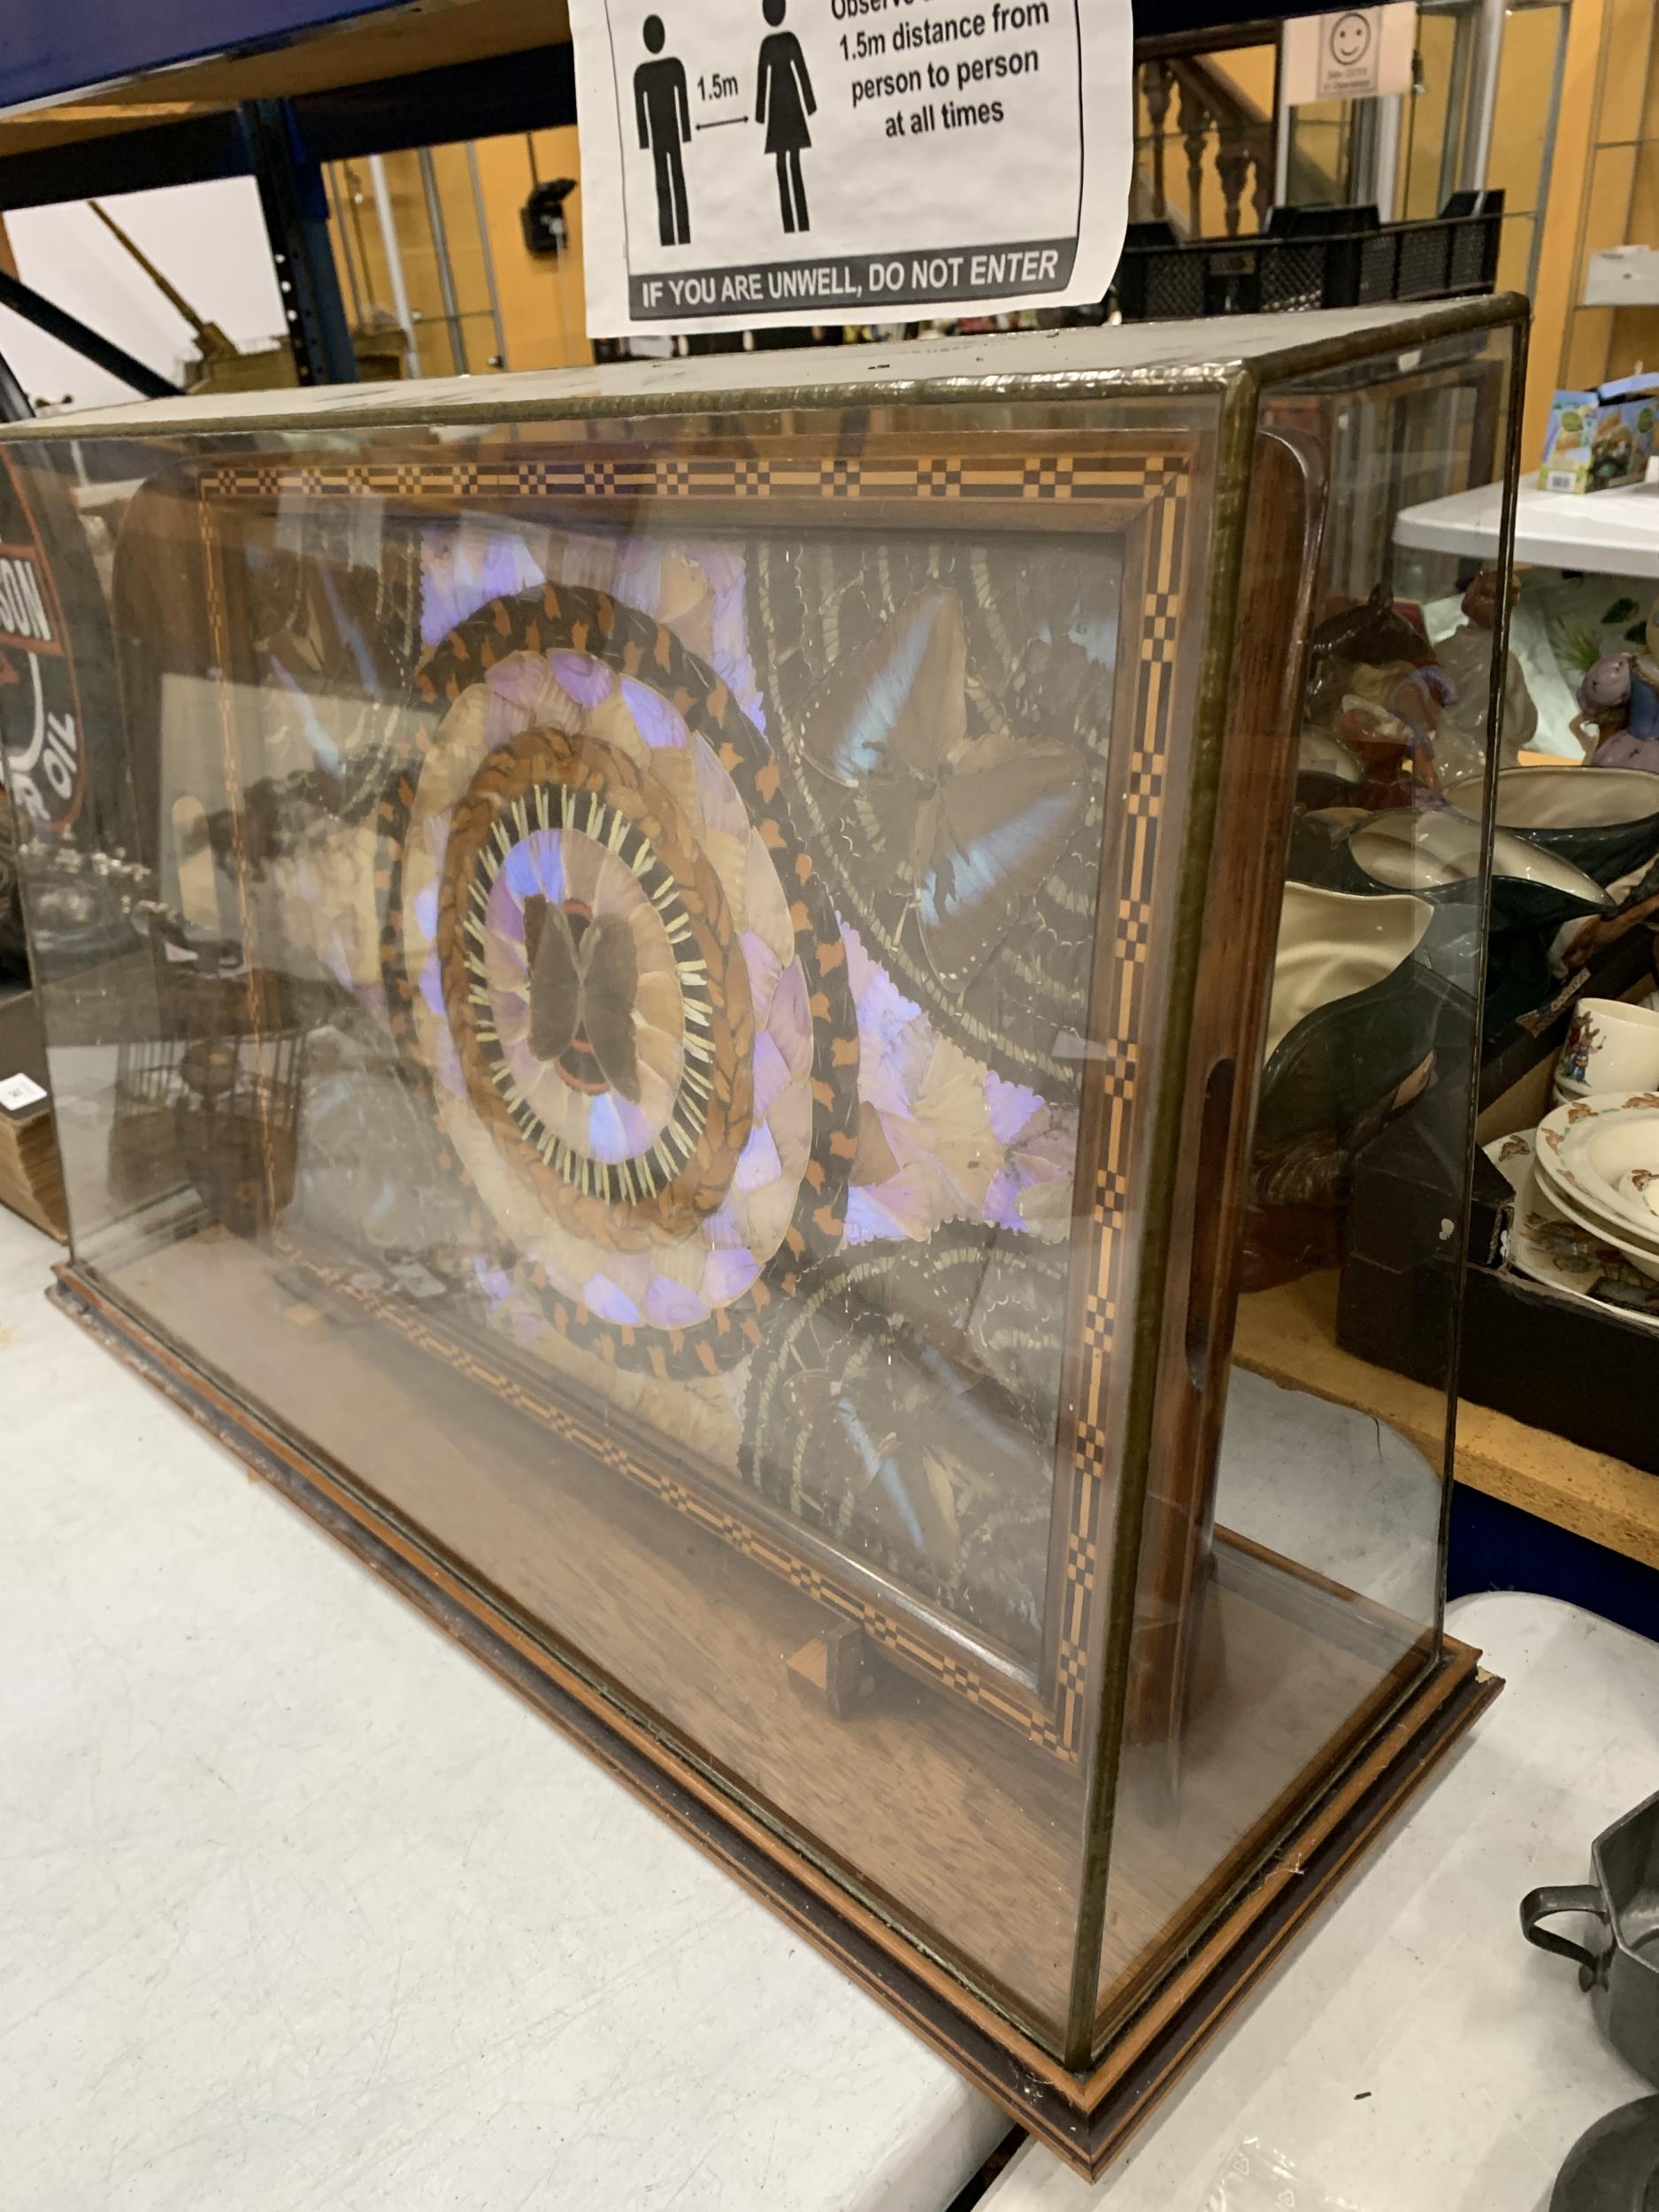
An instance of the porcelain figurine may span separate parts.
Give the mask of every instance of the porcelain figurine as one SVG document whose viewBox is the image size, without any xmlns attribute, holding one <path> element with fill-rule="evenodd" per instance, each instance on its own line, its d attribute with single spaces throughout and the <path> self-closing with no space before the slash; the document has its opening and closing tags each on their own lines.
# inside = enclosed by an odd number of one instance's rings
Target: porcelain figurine
<svg viewBox="0 0 1659 2212">
<path fill-rule="evenodd" d="M 1659 665 L 1646 651 L 1636 656 L 1632 664 L 1628 727 L 1632 735 L 1639 739 L 1650 740 L 1659 736 Z"/>
<path fill-rule="evenodd" d="M 1586 671 L 1578 687 L 1578 703 L 1586 716 L 1610 721 L 1616 716 L 1621 725 L 1627 713 L 1630 700 L 1632 655 L 1618 653 L 1601 657 Z"/>
<path fill-rule="evenodd" d="M 1444 781 L 1480 772 L 1486 758 L 1487 707 L 1491 685 L 1494 635 L 1497 615 L 1497 580 L 1494 571 L 1484 568 L 1473 578 L 1461 603 L 1466 621 L 1437 648 L 1439 664 L 1452 685 L 1452 695 L 1445 703 L 1435 743 L 1435 760 Z M 1519 752 L 1532 744 L 1538 729 L 1538 714 L 1517 657 L 1511 649 L 1505 657 L 1500 754 L 1504 765 L 1515 765 Z M 1510 605 L 1517 593 L 1512 583 Z"/>
<path fill-rule="evenodd" d="M 1310 640 L 1306 706 L 1309 723 L 1333 734 L 1365 764 L 1365 782 L 1353 802 L 1369 810 L 1410 806 L 1423 789 L 1438 790 L 1440 780 L 1435 751 L 1441 718 L 1455 694 L 1455 682 L 1440 666 L 1421 620 L 1395 603 L 1387 586 L 1379 584 L 1365 602 L 1337 608 L 1317 626 Z"/>
<path fill-rule="evenodd" d="M 1343 692 L 1350 687 L 1347 672 L 1360 665 L 1381 666 L 1401 662 L 1417 666 L 1436 657 L 1424 628 L 1401 610 L 1386 584 L 1379 584 L 1365 602 L 1339 607 L 1317 625 L 1310 641 L 1307 703 L 1310 716 L 1321 721 L 1330 720 Z"/>
<path fill-rule="evenodd" d="M 1640 738 L 1625 728 L 1619 728 L 1597 746 L 1588 763 L 1590 767 L 1599 770 L 1613 769 L 1636 771 L 1649 774 L 1659 774 L 1659 738 Z"/>
<path fill-rule="evenodd" d="M 1592 766 L 1634 768 L 1651 773 L 1659 768 L 1659 601 L 1656 597 L 1645 626 L 1645 650 L 1605 655 L 1587 669 L 1577 689 L 1580 713 L 1572 721 L 1573 733 L 1591 749 Z"/>
<path fill-rule="evenodd" d="M 1402 677 L 1397 665 L 1379 668 L 1363 666 L 1352 672 L 1357 685 L 1369 683 L 1379 696 L 1359 688 L 1344 694 L 1334 731 L 1338 741 L 1364 764 L 1364 780 L 1354 801 L 1370 810 L 1410 806 L 1425 780 L 1434 789 L 1432 745 L 1420 734 L 1421 722 L 1415 726 L 1392 704 Z"/>
</svg>

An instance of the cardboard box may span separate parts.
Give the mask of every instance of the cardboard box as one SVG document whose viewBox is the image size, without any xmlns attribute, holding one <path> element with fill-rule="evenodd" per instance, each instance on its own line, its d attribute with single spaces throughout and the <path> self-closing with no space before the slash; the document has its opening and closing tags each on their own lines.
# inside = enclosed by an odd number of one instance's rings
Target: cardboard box
<svg viewBox="0 0 1659 2212">
<path fill-rule="evenodd" d="M 66 1219 L 61 1168 L 48 1087 L 45 1052 L 36 1005 L 28 991 L 7 992 L 0 986 L 0 1202 L 61 1242 L 66 1241 Z"/>
<path fill-rule="evenodd" d="M 1582 494 L 1642 481 L 1654 445 L 1655 411 L 1659 406 L 1659 375 L 1644 373 L 1581 391 L 1558 388 L 1554 396 L 1538 482 L 1545 490 Z"/>
</svg>

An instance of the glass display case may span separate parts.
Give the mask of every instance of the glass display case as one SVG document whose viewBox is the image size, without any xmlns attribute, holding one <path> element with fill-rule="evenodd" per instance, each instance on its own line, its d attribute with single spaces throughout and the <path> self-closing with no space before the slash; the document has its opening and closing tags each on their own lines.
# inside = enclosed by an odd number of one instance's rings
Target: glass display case
<svg viewBox="0 0 1659 2212">
<path fill-rule="evenodd" d="M 0 451 L 29 514 L 0 707 L 14 795 L 51 748 L 45 687 L 101 703 L 74 740 L 103 795 L 96 808 L 27 810 L 20 864 L 65 1147 L 74 1250 L 58 1297 L 1070 2157 L 1094 2168 L 1491 1690 L 1440 1624 L 1452 1398 L 1485 940 L 1483 815 L 1497 702 L 1479 676 L 1451 703 L 1423 674 L 1416 609 L 1392 595 L 1392 510 L 1505 469 L 1522 306 L 1479 300 L 1394 319 L 1378 311 L 846 351 L 786 388 L 779 357 L 158 404 L 10 430 Z M 1415 1384 L 1340 1348 L 1336 1287 L 1361 1156 L 1386 1143 L 1409 1157 L 1390 1263 L 1411 1276 Z M 80 515 L 75 588 L 52 585 L 53 548 Z M 1433 760 L 1455 739 L 1468 788 L 1454 813 Z"/>
</svg>

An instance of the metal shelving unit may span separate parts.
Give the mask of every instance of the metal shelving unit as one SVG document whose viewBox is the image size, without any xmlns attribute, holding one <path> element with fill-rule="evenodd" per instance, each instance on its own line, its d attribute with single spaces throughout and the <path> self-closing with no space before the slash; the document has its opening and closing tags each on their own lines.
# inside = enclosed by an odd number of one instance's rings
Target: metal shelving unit
<svg viewBox="0 0 1659 2212">
<path fill-rule="evenodd" d="M 301 383 L 355 380 L 356 371 L 329 235 L 324 164 L 572 124 L 575 120 L 574 61 L 562 0 L 461 0 L 439 10 L 412 13 L 390 0 L 157 0 L 142 8 L 103 0 L 57 0 L 47 45 L 0 57 L 0 211 L 239 174 L 256 177 Z M 152 397 L 173 388 L 16 278 L 0 272 L 0 299 Z M 98 70 L 99 88 L 78 92 L 89 65 Z"/>
</svg>

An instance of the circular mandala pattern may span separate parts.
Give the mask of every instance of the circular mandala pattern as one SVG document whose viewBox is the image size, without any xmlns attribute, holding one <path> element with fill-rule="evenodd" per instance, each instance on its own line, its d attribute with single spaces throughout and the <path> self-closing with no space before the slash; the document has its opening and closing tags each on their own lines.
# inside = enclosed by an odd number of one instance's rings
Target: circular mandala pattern
<svg viewBox="0 0 1659 2212">
<path fill-rule="evenodd" d="M 568 1342 L 658 1379 L 708 1378 L 749 1354 L 803 1267 L 840 1246 L 857 1133 L 859 1048 L 844 945 L 831 902 L 783 808 L 777 762 L 724 682 L 664 625 L 595 588 L 555 584 L 484 606 L 430 653 L 413 686 L 428 715 L 380 809 L 380 964 L 393 1033 L 446 1140 L 449 1167 L 466 1195 L 480 1285 L 516 1315 L 529 1302 Z"/>
<path fill-rule="evenodd" d="M 622 754 L 595 740 L 536 729 L 489 753 L 452 818 L 438 907 L 438 953 L 445 1007 L 473 1109 L 508 1140 L 548 1208 L 578 1233 L 608 1247 L 679 1240 L 723 1203 L 750 1130 L 755 1038 L 749 977 L 715 868 L 695 848 L 673 803 Z M 554 963 L 529 949 L 527 920 L 537 914 L 542 937 L 564 918 L 567 950 Z M 627 947 L 619 959 L 595 959 L 610 927 Z M 608 1070 L 601 1037 L 610 1034 L 621 1067 Z M 538 986 L 549 1004 L 537 1049 Z"/>
</svg>

